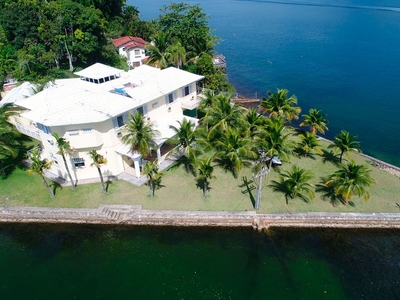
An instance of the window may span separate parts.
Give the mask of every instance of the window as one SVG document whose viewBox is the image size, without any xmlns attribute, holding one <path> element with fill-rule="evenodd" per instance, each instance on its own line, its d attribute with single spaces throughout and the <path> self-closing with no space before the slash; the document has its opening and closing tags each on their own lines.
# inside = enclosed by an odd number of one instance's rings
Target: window
<svg viewBox="0 0 400 300">
<path fill-rule="evenodd" d="M 75 167 L 81 167 L 85 166 L 85 162 L 83 158 L 73 158 L 73 162 Z"/>
<path fill-rule="evenodd" d="M 166 103 L 169 104 L 173 103 L 176 99 L 176 93 L 174 92 L 175 93 L 171 93 L 167 95 L 166 96 Z"/>
<path fill-rule="evenodd" d="M 40 123 L 37 123 L 37 125 L 38 129 L 42 131 L 47 134 L 50 134 L 51 132 L 50 127 L 44 125 Z"/>
<path fill-rule="evenodd" d="M 67 131 L 70 136 L 75 135 L 79 135 L 79 130 L 75 129 L 76 130 L 69 130 Z"/>
<path fill-rule="evenodd" d="M 133 66 L 136 67 L 138 67 L 142 64 L 139 62 L 133 62 Z"/>
<path fill-rule="evenodd" d="M 93 132 L 92 131 L 92 128 L 86 128 L 82 129 L 82 131 L 84 134 L 89 133 Z"/>
<path fill-rule="evenodd" d="M 121 127 L 126 123 L 128 116 L 128 112 L 127 112 L 122 115 L 116 116 L 118 117 L 113 118 L 113 125 L 115 129 L 117 129 Z"/>
<path fill-rule="evenodd" d="M 182 95 L 184 96 L 188 96 L 190 93 L 190 86 L 185 86 L 187 87 L 182 88 Z"/>
<path fill-rule="evenodd" d="M 134 51 L 135 57 L 139 57 L 138 56 L 140 57 L 141 54 L 139 49 L 135 50 Z"/>
<path fill-rule="evenodd" d="M 50 152 L 50 156 L 52 160 L 54 163 L 54 164 L 58 165 L 58 162 L 55 156 L 51 153 Z"/>
</svg>

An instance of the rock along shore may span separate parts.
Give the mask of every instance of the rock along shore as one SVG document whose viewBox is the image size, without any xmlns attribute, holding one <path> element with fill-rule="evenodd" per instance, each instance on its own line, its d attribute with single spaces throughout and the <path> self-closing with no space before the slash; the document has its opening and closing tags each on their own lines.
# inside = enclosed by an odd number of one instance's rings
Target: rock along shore
<svg viewBox="0 0 400 300">
<path fill-rule="evenodd" d="M 231 227 L 252 227 L 257 230 L 261 230 L 276 227 L 311 227 L 319 228 L 323 227 L 334 228 L 400 228 L 400 214 L 392 213 L 371 213 L 367 214 L 355 213 L 291 213 L 257 214 L 253 211 L 249 212 L 205 211 L 179 211 L 157 210 L 143 210 L 141 206 L 119 205 L 102 205 L 97 209 L 46 208 L 34 207 L 0 207 L 0 223 L 59 223 L 82 224 L 104 224 L 127 225 L 186 226 Z"/>
</svg>

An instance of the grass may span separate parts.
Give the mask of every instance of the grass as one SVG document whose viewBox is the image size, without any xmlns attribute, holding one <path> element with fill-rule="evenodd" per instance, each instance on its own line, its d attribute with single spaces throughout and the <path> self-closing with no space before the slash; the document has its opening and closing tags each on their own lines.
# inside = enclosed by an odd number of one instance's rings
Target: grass
<svg viewBox="0 0 400 300">
<path fill-rule="evenodd" d="M 202 190 L 192 174 L 187 174 L 183 166 L 164 171 L 161 190 L 157 190 L 154 198 L 150 198 L 150 190 L 147 186 L 137 187 L 123 181 L 114 181 L 109 183 L 107 195 L 103 194 L 101 184 L 97 183 L 84 185 L 79 185 L 75 191 L 68 187 L 55 186 L 56 198 L 50 197 L 39 176 L 35 175 L 30 176 L 23 167 L 16 168 L 7 179 L 0 180 L 0 206 L 27 206 L 73 208 L 96 208 L 101 204 L 113 204 L 142 205 L 144 209 L 178 210 L 229 211 L 252 211 L 255 194 L 255 186 L 250 169 L 243 170 L 236 180 L 231 174 L 215 168 L 214 174 L 216 178 L 211 180 L 210 190 L 206 199 L 202 198 Z M 307 203 L 299 199 L 290 200 L 287 205 L 284 195 L 279 192 L 274 192 L 268 185 L 271 181 L 278 178 L 278 173 L 274 171 L 264 177 L 260 213 L 287 212 L 400 212 L 396 202 L 400 193 L 400 178 L 369 165 L 372 177 L 378 182 L 369 190 L 371 197 L 368 202 L 354 197 L 350 203 L 344 204 L 324 199 L 322 192 L 316 192 L 316 199 Z M 328 151 L 325 157 L 306 158 L 292 157 L 290 163 L 284 163 L 281 168 L 290 169 L 292 164 L 297 164 L 301 167 L 312 171 L 317 176 L 311 181 L 315 185 L 320 184 L 321 178 L 330 174 L 336 170 L 336 166 L 331 162 L 332 157 Z M 358 163 L 369 164 L 368 159 L 356 154 L 351 154 L 352 158 Z"/>
</svg>

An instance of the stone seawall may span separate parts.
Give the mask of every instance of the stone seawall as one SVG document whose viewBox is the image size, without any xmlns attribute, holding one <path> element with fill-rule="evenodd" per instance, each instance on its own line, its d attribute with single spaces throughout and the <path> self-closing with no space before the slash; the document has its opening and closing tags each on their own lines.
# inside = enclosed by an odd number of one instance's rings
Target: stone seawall
<svg viewBox="0 0 400 300">
<path fill-rule="evenodd" d="M 257 230 L 261 230 L 276 227 L 314 227 L 351 228 L 400 228 L 400 214 L 390 213 L 375 213 L 369 214 L 347 213 L 292 213 L 258 214 L 254 211 L 248 212 L 231 212 L 219 211 L 215 212 L 193 211 L 142 210 L 142 206 L 116 205 L 102 205 L 97 209 L 75 209 L 53 208 L 23 207 L 0 207 L 0 222 L 7 223 L 60 223 L 83 224 L 105 224 L 138 225 L 176 226 L 241 227 L 252 227 Z"/>
</svg>

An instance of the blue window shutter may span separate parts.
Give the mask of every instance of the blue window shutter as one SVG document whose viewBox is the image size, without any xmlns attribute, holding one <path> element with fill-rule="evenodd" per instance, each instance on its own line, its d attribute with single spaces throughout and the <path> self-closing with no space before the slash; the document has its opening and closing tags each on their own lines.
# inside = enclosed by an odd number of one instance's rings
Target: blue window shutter
<svg viewBox="0 0 400 300">
<path fill-rule="evenodd" d="M 167 94 L 165 97 L 165 101 L 168 106 L 169 103 L 169 98 Z"/>
<path fill-rule="evenodd" d="M 145 115 L 148 113 L 147 105 L 145 105 L 147 104 L 143 105 L 144 116 Z"/>
<path fill-rule="evenodd" d="M 113 124 L 114 128 L 118 128 L 118 125 L 117 118 L 113 118 Z"/>
<path fill-rule="evenodd" d="M 128 112 L 127 112 L 123 114 L 123 123 L 125 124 L 127 122 L 128 118 Z"/>
</svg>

